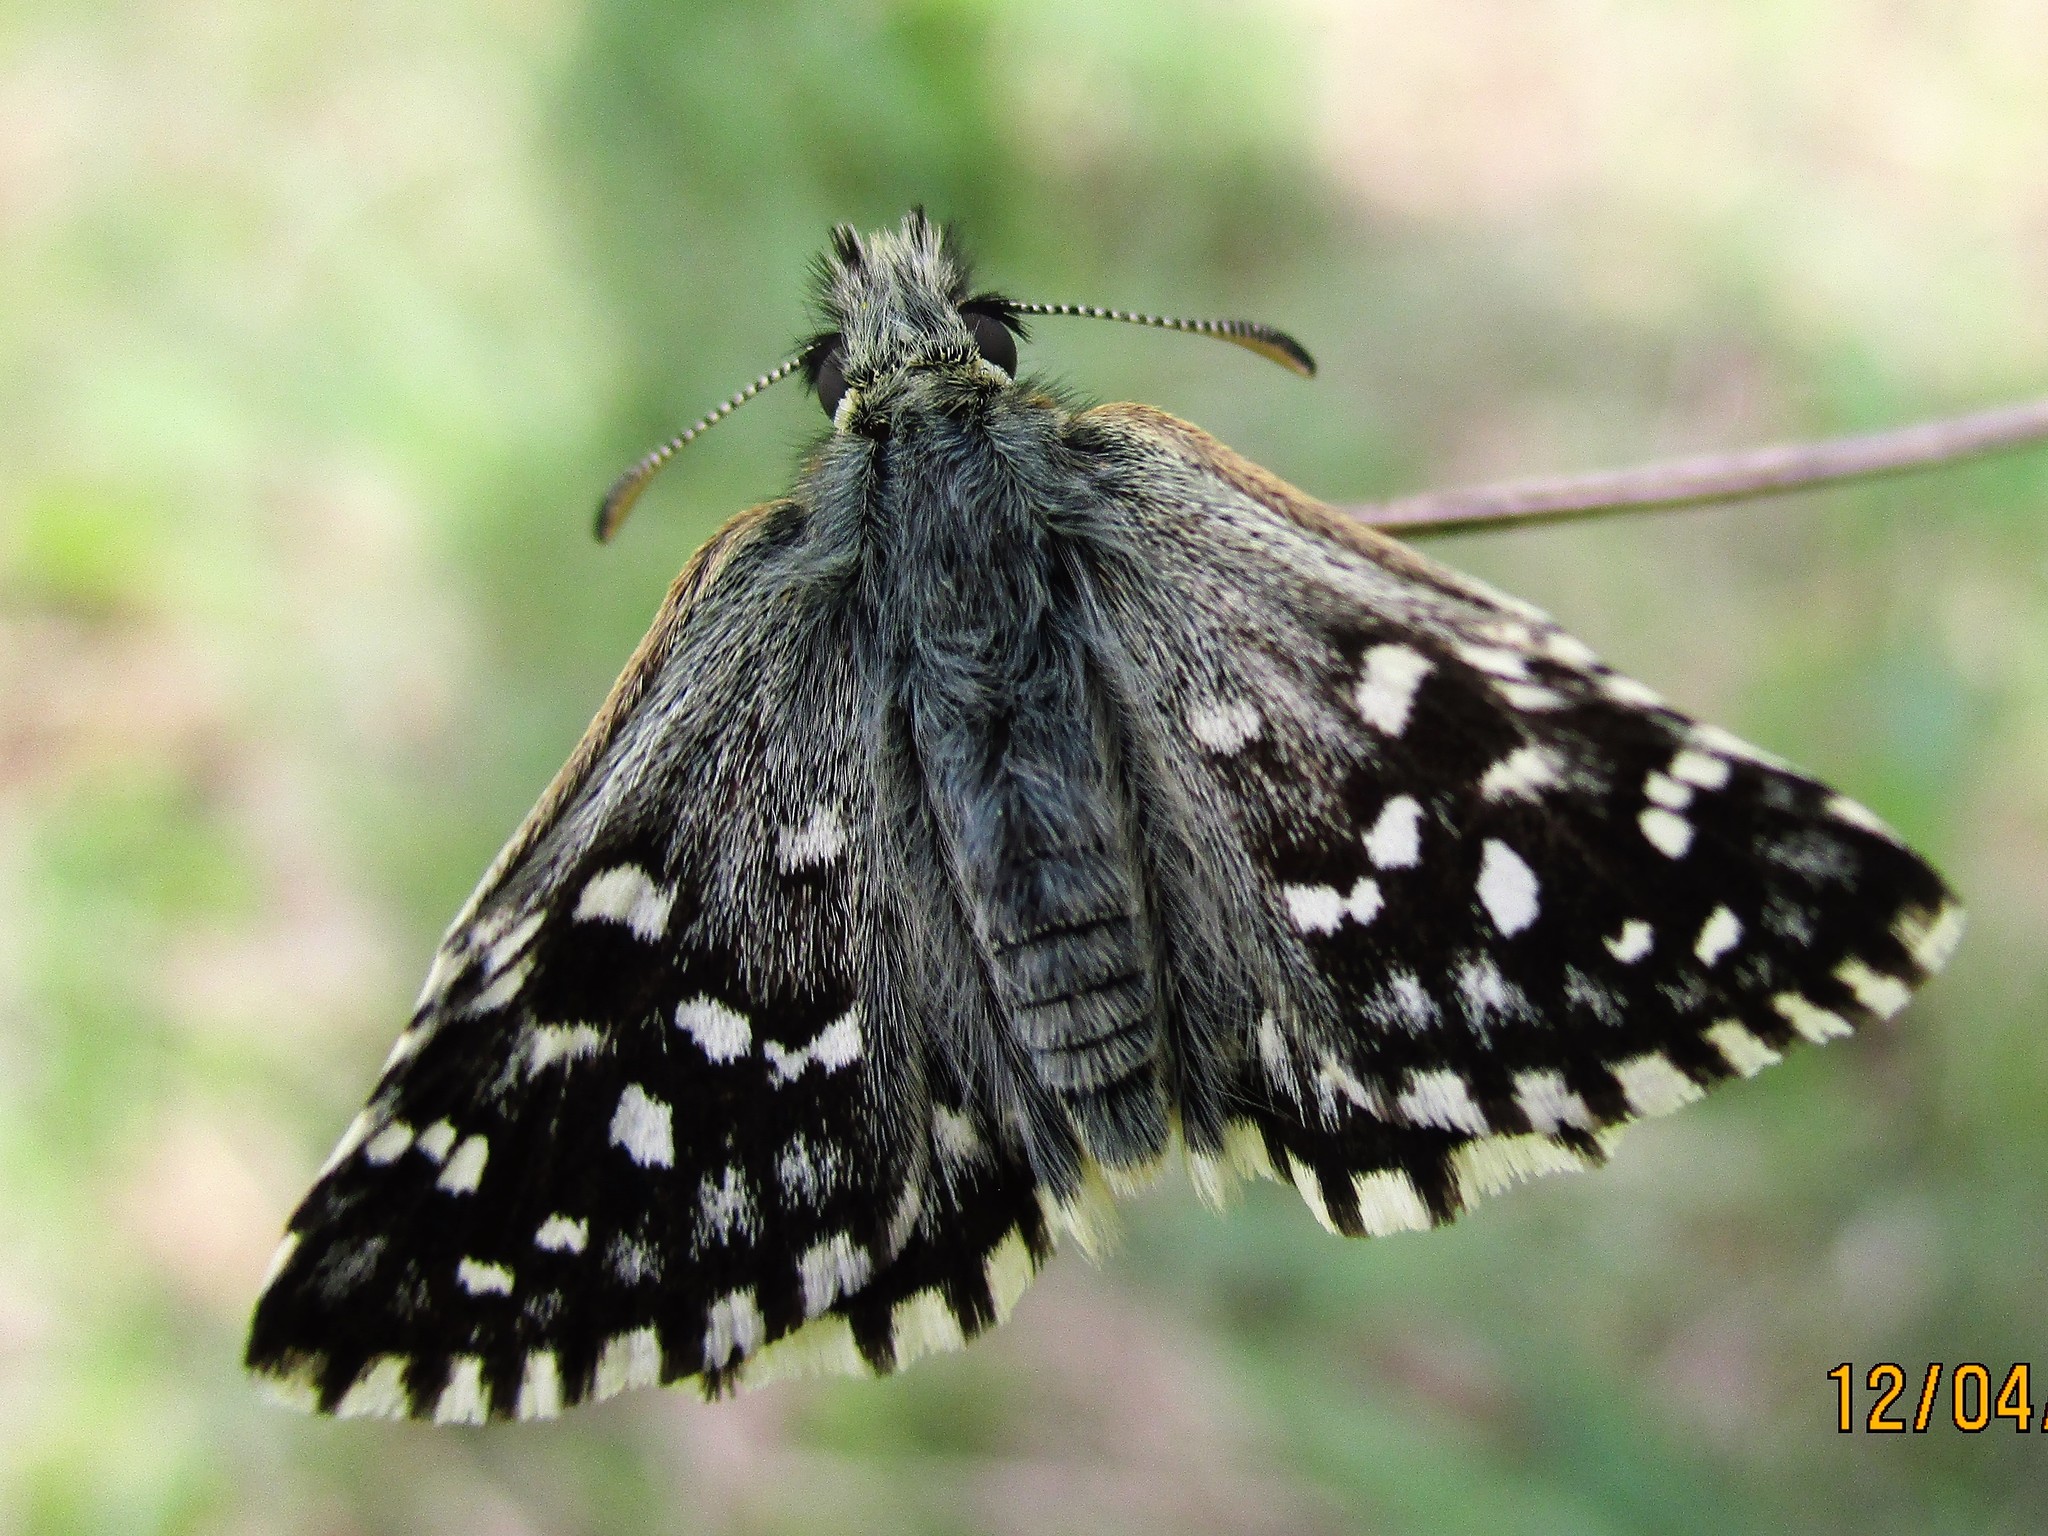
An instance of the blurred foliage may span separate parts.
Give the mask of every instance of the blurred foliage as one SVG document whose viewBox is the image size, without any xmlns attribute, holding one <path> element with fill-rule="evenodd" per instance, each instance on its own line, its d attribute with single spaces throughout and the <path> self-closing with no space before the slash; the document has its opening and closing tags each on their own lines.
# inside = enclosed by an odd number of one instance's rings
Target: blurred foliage
<svg viewBox="0 0 2048 1536">
<path fill-rule="evenodd" d="M 2048 347 L 2045 12 L 1996 0 L 1662 6 L 1643 0 L 1296 0 L 1088 5 L 1062 0 L 448 5 L 28 2 L 0 17 L 0 1024 L 0 1532 L 1169 1531 L 2034 1531 L 2048 1502 L 2048 1436 L 1837 1436 L 1829 1367 L 1886 1360 L 2048 1364 L 2037 1296 L 2047 1265 L 2048 467 L 2037 457 L 1768 506 L 1455 541 L 1442 554 L 1532 598 L 1670 696 L 1830 776 L 1924 843 L 1975 902 L 1975 928 L 1952 969 L 1895 1028 L 1806 1058 L 1631 1137 L 1607 1172 L 1520 1190 L 1443 1233 L 1346 1246 L 1317 1231 L 1289 1192 L 1257 1188 L 1222 1222 L 1170 1188 L 1132 1206 L 1125 1246 L 1098 1269 L 1065 1255 L 999 1335 L 891 1381 L 799 1384 L 715 1406 L 647 1392 L 546 1427 L 475 1433 L 305 1422 L 263 1406 L 238 1376 L 241 1325 L 278 1227 L 382 1059 L 441 924 L 569 746 L 685 553 L 727 512 L 774 493 L 821 422 L 800 390 L 772 391 L 669 473 L 613 550 L 588 542 L 592 500 L 621 464 L 773 361 L 805 327 L 806 266 L 830 222 L 885 223 L 916 201 L 963 225 L 991 283 L 1023 296 L 1269 318 L 1301 334 L 1326 366 L 1312 388 L 1224 347 L 1048 320 L 1031 361 L 1090 396 L 1152 400 L 1331 498 L 1890 422 L 2037 388 Z"/>
</svg>

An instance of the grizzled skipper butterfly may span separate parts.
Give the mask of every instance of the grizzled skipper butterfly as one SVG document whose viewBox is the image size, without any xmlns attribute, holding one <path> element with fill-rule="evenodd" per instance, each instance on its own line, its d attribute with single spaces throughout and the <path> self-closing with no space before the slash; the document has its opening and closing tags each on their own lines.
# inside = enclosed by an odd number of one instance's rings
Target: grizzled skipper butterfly
<svg viewBox="0 0 2048 1536">
<path fill-rule="evenodd" d="M 915 212 L 893 233 L 838 231 L 819 271 L 826 332 L 620 481 L 599 519 L 607 533 L 674 449 L 763 386 L 801 371 L 833 422 L 788 495 L 737 515 L 694 556 L 585 738 L 454 921 L 372 1095 L 295 1213 L 255 1316 L 247 1362 L 292 1401 L 321 1411 L 462 1421 L 543 1416 L 638 1385 L 692 1379 L 711 1393 L 795 1367 L 887 1371 L 999 1322 L 1066 1232 L 1088 1242 L 1103 1195 L 1143 1184 L 1179 1141 L 1197 1188 L 1218 1202 L 1239 1173 L 1290 1181 L 1324 1226 L 1354 1236 L 1433 1226 L 1522 1177 L 1599 1163 L 1621 1127 L 1900 1009 L 1957 941 L 1962 917 L 1940 878 L 1864 808 L 1617 674 L 1543 616 L 1304 495 L 1184 422 L 1137 404 L 1076 410 L 1016 375 L 1026 315 L 1084 313 L 1214 333 L 1308 374 L 1308 355 L 1271 328 L 1023 304 L 976 290 L 946 234 Z"/>
</svg>

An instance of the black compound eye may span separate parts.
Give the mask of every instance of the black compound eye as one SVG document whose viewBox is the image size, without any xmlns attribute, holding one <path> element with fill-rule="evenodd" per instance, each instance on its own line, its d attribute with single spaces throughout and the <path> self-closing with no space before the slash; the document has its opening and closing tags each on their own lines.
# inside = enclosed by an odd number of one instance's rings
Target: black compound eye
<svg viewBox="0 0 2048 1536">
<path fill-rule="evenodd" d="M 963 316 L 981 356 L 1008 375 L 1014 376 L 1017 362 L 1016 337 L 998 316 L 982 310 L 968 310 Z"/>
<path fill-rule="evenodd" d="M 843 368 L 843 343 L 835 341 L 828 348 L 816 366 L 812 376 L 813 387 L 827 416 L 836 418 L 838 409 L 847 389 Z"/>
</svg>

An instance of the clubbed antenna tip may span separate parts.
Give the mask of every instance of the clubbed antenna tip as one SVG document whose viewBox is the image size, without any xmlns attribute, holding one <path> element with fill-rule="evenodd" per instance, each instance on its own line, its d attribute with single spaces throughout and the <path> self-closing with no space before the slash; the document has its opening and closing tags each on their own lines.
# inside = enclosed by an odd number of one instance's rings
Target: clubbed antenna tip
<svg viewBox="0 0 2048 1536">
<path fill-rule="evenodd" d="M 761 391 L 801 368 L 804 355 L 798 354 L 787 359 L 720 404 L 679 435 L 648 453 L 615 481 L 600 502 L 594 532 L 601 543 L 610 540 L 638 500 L 649 482 L 679 450 Z"/>
<path fill-rule="evenodd" d="M 1093 306 L 1007 302 L 1006 307 L 1013 314 L 1085 317 L 1103 319 L 1216 337 L 1252 351 L 1303 377 L 1314 377 L 1317 365 L 1305 348 L 1286 333 L 1262 323 L 1239 320 L 1193 320 L 1121 311 Z"/>
</svg>

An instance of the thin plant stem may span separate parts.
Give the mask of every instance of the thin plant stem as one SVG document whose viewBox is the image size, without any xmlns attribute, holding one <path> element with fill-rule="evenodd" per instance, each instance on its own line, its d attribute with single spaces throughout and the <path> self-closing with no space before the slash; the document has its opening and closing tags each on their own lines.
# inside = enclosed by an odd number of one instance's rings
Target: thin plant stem
<svg viewBox="0 0 2048 1536">
<path fill-rule="evenodd" d="M 1475 487 L 1422 493 L 1340 509 L 1371 526 L 1405 536 L 1443 534 L 1562 521 L 1624 512 L 1759 498 L 1941 466 L 2048 441 L 2048 398 L 1867 434 L 1666 460 L 1628 469 L 1515 480 Z"/>
</svg>

